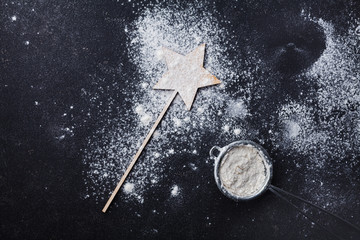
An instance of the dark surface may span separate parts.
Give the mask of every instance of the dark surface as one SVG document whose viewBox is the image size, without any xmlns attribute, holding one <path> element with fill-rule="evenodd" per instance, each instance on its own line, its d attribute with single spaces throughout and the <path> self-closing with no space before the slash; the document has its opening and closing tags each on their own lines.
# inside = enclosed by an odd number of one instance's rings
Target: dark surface
<svg viewBox="0 0 360 240">
<path fill-rule="evenodd" d="M 162 186 L 180 181 L 184 192 L 191 191 L 192 187 L 208 181 L 214 182 L 187 197 L 179 198 L 177 205 L 169 203 L 161 188 L 155 187 L 145 195 L 146 204 L 136 206 L 123 204 L 117 197 L 119 207 L 112 207 L 106 215 L 101 212 L 102 204 L 98 205 L 90 198 L 84 200 L 80 196 L 84 192 L 82 150 L 86 145 L 86 139 L 100 124 L 96 110 L 89 118 L 82 109 L 92 109 L 91 105 L 80 96 L 81 89 L 89 84 L 89 75 L 95 75 L 118 82 L 118 75 L 108 76 L 101 71 L 102 63 L 116 68 L 120 63 L 124 64 L 122 77 L 132 77 L 134 67 L 129 61 L 126 48 L 126 37 L 116 30 L 123 24 L 133 21 L 147 4 L 143 2 L 139 8 L 129 4 L 120 5 L 115 1 L 99 1 L 92 3 L 85 1 L 14 1 L 14 3 L 2 1 L 0 7 L 0 223 L 0 239 L 147 239 L 151 238 L 172 239 L 305 239 L 331 239 L 328 234 L 302 217 L 293 209 L 268 192 L 258 199 L 243 203 L 236 203 L 228 199 L 217 190 L 212 173 L 212 169 L 207 166 L 200 169 L 201 175 L 196 175 L 187 169 L 182 169 L 184 159 L 192 156 L 176 156 L 171 159 L 174 167 L 169 170 Z M 308 67 L 320 56 L 325 47 L 324 33 L 310 22 L 299 23 L 296 17 L 302 8 L 311 8 L 313 14 L 333 22 L 340 33 L 348 24 L 345 12 L 350 8 L 359 9 L 359 4 L 339 1 L 294 2 L 272 1 L 241 3 L 216 1 L 210 9 L 215 8 L 222 14 L 216 17 L 240 23 L 264 34 L 257 37 L 249 36 L 252 46 L 259 46 L 270 71 L 278 75 L 277 82 L 263 82 L 274 87 L 274 93 L 252 103 L 253 121 L 255 127 L 257 123 L 272 120 L 268 110 L 276 107 L 285 98 L 299 99 L 299 88 L 308 95 L 316 86 L 309 82 L 297 83 L 291 82 L 291 76 Z M 273 151 L 269 141 L 264 146 L 279 164 L 274 165 L 273 184 L 280 187 L 286 186 L 286 176 L 281 174 L 294 167 L 281 159 L 281 154 Z M 336 213 L 346 218 L 351 214 L 353 223 L 360 224 L 360 205 L 349 198 L 347 208 L 339 208 Z M 120 90 L 126 87 L 119 81 L 118 89 L 110 89 L 101 97 L 105 103 L 110 95 L 120 109 L 128 107 Z M 330 218 L 314 212 L 316 216 L 340 234 L 356 239 L 356 235 L 350 233 L 348 228 Z M 68 121 L 78 123 L 73 137 L 60 142 L 56 138 Z M 200 157 L 207 158 L 210 147 L 215 144 L 212 137 L 205 134 L 200 145 Z M 301 176 L 297 183 L 286 187 L 289 191 L 297 193 L 297 186 L 303 184 Z M 75 103 L 79 107 L 75 108 L 66 116 L 59 118 L 68 106 Z M 232 28 L 235 36 L 241 28 L 236 24 L 223 27 Z M 295 45 L 305 49 L 300 54 L 293 50 Z M 353 196 L 360 196 L 360 188 L 352 189 Z M 168 214 L 154 214 L 151 209 L 157 209 Z M 9 21 L 12 15 L 19 16 L 16 22 Z M 114 111 L 107 118 L 117 116 L 120 112 Z M 285 54 L 275 54 L 280 49 L 286 49 Z M 346 179 L 337 178 L 340 183 L 348 184 Z M 34 101 L 40 101 L 41 105 L 34 107 Z M 237 40 L 249 44 L 239 36 Z M 266 129 L 261 129 L 262 133 L 266 138 Z M 30 13 L 33 7 L 37 14 Z M 31 45 L 23 44 L 27 39 Z M 135 213 L 139 213 L 142 217 L 137 217 Z"/>
</svg>

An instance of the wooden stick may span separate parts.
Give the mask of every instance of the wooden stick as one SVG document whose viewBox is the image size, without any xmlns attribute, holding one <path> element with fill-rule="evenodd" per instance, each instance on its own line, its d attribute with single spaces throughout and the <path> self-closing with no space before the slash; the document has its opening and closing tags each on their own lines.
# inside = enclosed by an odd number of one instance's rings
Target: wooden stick
<svg viewBox="0 0 360 240">
<path fill-rule="evenodd" d="M 102 210 L 105 213 L 122 185 L 138 159 L 154 132 L 164 116 L 172 102 L 176 96 L 178 91 L 174 91 L 174 92 L 169 99 L 167 103 L 158 117 L 142 144 L 132 160 L 124 174 L 117 185 L 115 189 Z"/>
</svg>

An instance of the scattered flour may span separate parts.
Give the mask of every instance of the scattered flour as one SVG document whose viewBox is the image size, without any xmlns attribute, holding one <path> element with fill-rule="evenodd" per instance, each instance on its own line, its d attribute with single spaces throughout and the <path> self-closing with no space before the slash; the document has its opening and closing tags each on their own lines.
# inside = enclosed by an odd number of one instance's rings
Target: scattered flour
<svg viewBox="0 0 360 240">
<path fill-rule="evenodd" d="M 174 185 L 171 189 L 171 196 L 174 197 L 178 196 L 180 192 L 180 190 L 178 186 L 176 185 Z"/>
<path fill-rule="evenodd" d="M 233 117 L 244 118 L 249 114 L 246 106 L 244 101 L 241 99 L 233 99 L 235 100 L 230 100 L 228 104 L 227 110 L 229 114 L 229 116 Z"/>
<path fill-rule="evenodd" d="M 300 133 L 301 132 L 301 128 L 299 124 L 298 123 L 294 121 L 289 120 L 285 122 L 288 135 L 288 137 L 292 139 L 293 138 L 297 137 Z"/>
<path fill-rule="evenodd" d="M 136 186 L 132 183 L 125 183 L 123 187 L 123 191 L 127 194 L 128 194 L 134 191 L 134 188 Z"/>
<path fill-rule="evenodd" d="M 202 43 L 207 43 L 204 66 L 222 82 L 221 86 L 199 89 L 192 111 L 187 111 L 181 99 L 177 97 L 146 148 L 146 153 L 141 156 L 127 180 L 135 185 L 132 191 L 121 196 L 124 200 L 142 202 L 144 193 L 154 184 L 167 177 L 164 173 L 164 169 L 169 167 L 168 158 L 175 154 L 199 154 L 194 149 L 198 147 L 197 143 L 207 134 L 217 135 L 219 140 L 230 142 L 241 139 L 258 139 L 259 143 L 270 142 L 275 152 L 280 152 L 289 156 L 300 155 L 306 157 L 306 162 L 294 162 L 295 166 L 304 168 L 307 175 L 303 177 L 310 180 L 315 172 L 322 173 L 330 161 L 340 162 L 347 158 L 342 167 L 350 170 L 356 163 L 355 158 L 360 152 L 360 72 L 359 68 L 360 56 L 355 54 L 357 44 L 360 40 L 356 30 L 358 22 L 350 26 L 348 34 L 338 36 L 332 24 L 321 19 L 315 19 L 308 16 L 303 17 L 320 24 L 326 36 L 326 48 L 319 59 L 307 70 L 299 74 L 298 78 L 316 82 L 318 87 L 315 96 L 298 100 L 289 99 L 277 107 L 272 124 L 264 123 L 264 128 L 268 128 L 269 136 L 266 140 L 251 126 L 250 96 L 261 99 L 261 91 L 256 95 L 251 94 L 256 90 L 255 83 L 268 77 L 261 68 L 262 61 L 257 52 L 249 49 L 245 58 L 230 58 L 230 52 L 239 47 L 230 41 L 231 33 L 222 27 L 224 23 L 219 20 L 203 6 L 190 6 L 185 8 L 176 6 L 162 8 L 153 6 L 143 10 L 134 22 L 126 26 L 127 43 L 129 59 L 136 69 L 133 79 L 126 77 L 107 83 L 105 77 L 91 76 L 92 86 L 95 90 L 84 89 L 81 94 L 102 113 L 104 123 L 88 140 L 83 159 L 85 166 L 84 176 L 86 188 L 83 196 L 91 195 L 102 205 L 107 199 L 169 97 L 171 91 L 158 91 L 151 89 L 166 70 L 166 66 L 159 50 L 163 46 L 185 55 Z M 107 117 L 114 108 L 112 98 L 107 89 L 116 89 L 127 97 L 125 101 L 131 103 L 127 109 L 119 109 L 121 117 L 115 118 Z M 115 69 L 104 69 L 104 72 L 121 72 L 122 65 Z M 344 174 L 345 170 L 339 171 L 333 170 L 330 174 Z M 102 104 L 101 98 L 108 98 L 107 105 Z M 304 185 L 303 191 L 309 191 L 311 182 L 308 187 Z M 204 161 L 211 166 L 212 162 L 205 159 L 198 159 Z M 88 111 L 88 117 L 95 113 Z M 235 92 L 227 93 L 230 88 Z M 290 158 L 286 161 L 297 161 Z"/>
<path fill-rule="evenodd" d="M 229 132 L 230 128 L 230 126 L 228 125 L 224 125 L 223 128 L 224 133 L 225 132 Z"/>
<path fill-rule="evenodd" d="M 88 169 L 85 173 L 86 194 L 93 195 L 97 202 L 106 200 L 125 170 L 136 151 L 172 92 L 151 89 L 167 69 L 160 50 L 163 46 L 185 55 L 202 43 L 206 43 L 206 51 L 204 67 L 222 81 L 223 89 L 218 86 L 199 89 L 192 111 L 187 111 L 184 102 L 177 96 L 146 148 L 146 153 L 141 156 L 127 180 L 133 182 L 135 186 L 132 192 L 121 197 L 126 200 L 134 199 L 139 202 L 143 202 L 143 193 L 162 178 L 166 177 L 163 173 L 165 168 L 169 167 L 167 159 L 174 154 L 187 153 L 197 155 L 196 145 L 207 131 L 215 133 L 221 131 L 222 125 L 216 121 L 225 114 L 229 116 L 223 125 L 232 126 L 238 117 L 231 112 L 231 106 L 227 108 L 229 100 L 237 110 L 246 115 L 245 99 L 233 99 L 223 91 L 227 81 L 235 81 L 238 77 L 235 61 L 228 59 L 228 49 L 233 47 L 227 40 L 228 32 L 220 26 L 218 20 L 202 8 L 191 6 L 184 8 L 173 7 L 168 8 L 153 7 L 144 10 L 137 19 L 130 25 L 126 26 L 127 31 L 129 56 L 137 71 L 135 80 L 122 83 L 133 89 L 131 92 L 121 91 L 129 96 L 126 101 L 133 102 L 130 108 L 121 114 L 121 118 L 106 122 L 89 140 L 88 145 L 84 152 L 84 162 Z M 98 102 L 99 92 L 94 92 L 90 98 L 94 102 Z M 226 135 L 237 137 L 241 136 L 240 132 L 233 133 L 229 131 Z M 219 115 L 220 109 L 227 109 L 226 113 Z M 235 101 L 241 101 L 243 105 L 236 106 Z M 84 90 L 84 95 L 88 98 L 90 93 Z M 98 80 L 99 84 L 104 84 L 102 79 Z M 94 174 L 95 169 L 102 174 Z M 183 146 L 183 148 L 175 148 L 175 146 Z M 101 92 L 105 87 L 99 87 Z M 106 178 L 103 173 L 108 173 Z M 197 168 L 194 163 L 193 169 Z"/>
<path fill-rule="evenodd" d="M 135 111 L 139 117 L 140 123 L 145 126 L 150 125 L 148 124 L 152 123 L 153 118 L 151 114 L 147 113 L 144 109 L 143 105 L 139 105 L 135 107 Z"/>
<path fill-rule="evenodd" d="M 355 54 L 355 46 L 360 39 L 356 35 L 353 30 L 355 26 L 351 27 L 348 35 L 342 36 L 336 35 L 332 24 L 321 19 L 316 19 L 308 17 L 322 27 L 326 36 L 326 48 L 320 58 L 303 74 L 310 81 L 316 81 L 319 87 L 314 98 L 305 99 L 301 102 L 290 102 L 282 106 L 279 110 L 278 114 L 280 122 L 282 125 L 282 135 L 275 132 L 272 135 L 272 142 L 279 143 L 279 147 L 290 155 L 294 153 L 300 153 L 309 157 L 310 163 L 306 167 L 312 171 L 316 169 L 320 171 L 327 166 L 325 163 L 332 159 L 339 161 L 345 157 L 355 158 L 360 152 L 360 136 L 357 131 L 360 118 L 359 110 L 360 104 L 360 72 L 359 70 L 360 56 Z M 351 167 L 357 161 L 348 161 L 349 165 L 344 167 Z M 354 153 L 349 155 L 350 152 Z"/>
<path fill-rule="evenodd" d="M 196 171 L 198 168 L 194 163 L 190 163 L 189 165 L 193 171 Z"/>
<path fill-rule="evenodd" d="M 240 134 L 241 133 L 241 129 L 237 129 L 239 128 L 235 129 L 234 128 L 234 133 L 236 136 Z"/>
</svg>

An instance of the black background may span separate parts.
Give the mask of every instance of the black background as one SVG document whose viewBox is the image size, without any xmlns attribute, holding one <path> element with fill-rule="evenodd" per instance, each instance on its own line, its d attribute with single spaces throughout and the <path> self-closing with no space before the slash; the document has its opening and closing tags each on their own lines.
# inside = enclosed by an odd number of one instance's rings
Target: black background
<svg viewBox="0 0 360 240">
<path fill-rule="evenodd" d="M 150 2 L 120 4 L 115 1 L 64 1 L 2 1 L 0 8 L 0 207 L 0 239 L 147 239 L 151 238 L 172 239 L 331 239 L 329 235 L 270 193 L 266 193 L 260 198 L 246 203 L 235 203 L 223 196 L 217 189 L 213 179 L 212 168 L 206 165 L 200 167 L 201 175 L 192 174 L 189 169 L 183 169 L 183 159 L 193 156 L 176 155 L 171 160 L 173 167 L 167 170 L 169 178 L 163 184 L 171 186 L 174 181 L 181 182 L 186 194 L 196 185 L 202 186 L 201 190 L 184 196 L 175 205 L 167 201 L 163 189 L 155 187 L 146 193 L 146 205 L 124 205 L 119 197 L 115 199 L 119 206 L 112 206 L 106 215 L 101 212 L 104 203 L 96 204 L 92 197 L 85 200 L 79 196 L 84 192 L 82 150 L 86 145 L 86 138 L 102 123 L 99 119 L 105 117 L 95 112 L 89 118 L 82 109 L 92 109 L 90 103 L 80 96 L 81 89 L 89 84 L 89 75 L 94 74 L 119 82 L 119 87 L 108 91 L 103 97 L 104 102 L 110 94 L 119 108 L 106 115 L 109 119 L 119 115 L 122 109 L 129 106 L 120 90 L 125 87 L 118 74 L 107 76 L 100 68 L 104 65 L 116 68 L 121 62 L 126 70 L 121 76 L 131 77 L 136 67 L 129 62 L 126 46 L 126 37 L 118 29 L 133 21 Z M 252 103 L 254 124 L 271 119 L 268 109 L 275 108 L 286 97 L 299 98 L 299 88 L 310 95 L 316 87 L 312 82 L 297 85 L 289 80 L 291 76 L 308 67 L 320 56 L 325 47 L 324 34 L 310 23 L 301 23 L 296 18 L 301 10 L 310 8 L 313 15 L 331 21 L 340 35 L 348 26 L 348 11 L 359 12 L 359 3 L 348 1 L 239 1 L 216 1 L 203 4 L 221 13 L 217 18 L 241 23 L 242 27 L 236 24 L 222 26 L 234 32 L 234 39 L 249 45 L 241 36 L 245 25 L 265 34 L 258 37 L 249 36 L 253 45 L 258 46 L 270 68 L 280 80 L 275 86 L 276 92 L 257 102 Z M 294 167 L 283 160 L 281 154 L 274 151 L 270 142 L 266 142 L 264 146 L 278 163 L 274 165 L 273 184 L 295 193 L 303 181 L 302 172 L 293 172 L 293 179 L 299 179 L 288 186 L 286 175 L 281 174 Z M 334 212 L 360 226 L 360 180 L 356 186 L 348 186 L 347 178 L 327 179 L 325 174 L 322 180 L 330 182 L 336 181 L 351 189 L 346 207 L 337 208 Z M 286 45 L 293 42 L 293 32 L 314 37 L 312 43 L 304 43 L 308 55 L 300 56 L 290 53 L 283 59 L 270 59 L 268 51 L 273 45 Z M 345 237 L 358 237 L 342 224 L 314 211 L 315 217 Z M 62 130 L 60 126 L 69 121 L 77 123 L 73 137 L 60 142 L 56 138 Z M 215 144 L 212 136 L 205 134 L 199 146 L 201 157 L 207 158 L 209 148 Z M 65 108 L 74 103 L 78 106 L 67 116 L 59 118 Z M 348 177 L 359 180 L 359 164 Z M 17 22 L 10 21 L 12 15 L 18 16 Z M 43 103 L 38 107 L 34 107 L 34 100 Z M 339 187 L 339 195 L 345 192 Z M 33 7 L 37 14 L 31 14 Z M 29 39 L 29 46 L 23 43 Z M 209 181 L 214 184 L 202 185 Z"/>
</svg>

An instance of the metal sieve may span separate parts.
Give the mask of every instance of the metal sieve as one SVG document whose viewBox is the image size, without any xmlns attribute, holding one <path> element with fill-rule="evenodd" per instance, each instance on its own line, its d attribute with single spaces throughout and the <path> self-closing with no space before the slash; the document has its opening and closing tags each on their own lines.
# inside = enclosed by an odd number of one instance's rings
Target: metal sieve
<svg viewBox="0 0 360 240">
<path fill-rule="evenodd" d="M 250 200 L 256 198 L 266 191 L 269 188 L 272 176 L 272 171 L 273 171 L 271 159 L 265 149 L 260 145 L 248 140 L 240 140 L 242 141 L 237 141 L 230 144 L 221 148 L 222 147 L 215 146 L 211 148 L 209 153 L 211 157 L 215 159 L 214 174 L 215 180 L 218 187 L 221 192 L 226 196 L 236 201 L 243 201 Z M 249 196 L 239 196 L 232 193 L 227 190 L 222 183 L 219 174 L 221 163 L 225 155 L 233 149 L 240 146 L 247 146 L 250 145 L 257 149 L 260 155 L 262 155 L 262 159 L 264 159 L 265 170 L 265 175 L 266 179 L 263 186 L 257 191 L 253 194 Z M 218 151 L 217 156 L 215 151 Z"/>
<path fill-rule="evenodd" d="M 302 202 L 302 203 L 315 208 L 329 215 L 342 222 L 350 227 L 355 231 L 360 234 L 360 227 L 355 225 L 343 218 L 330 212 L 329 211 L 306 200 L 282 189 L 270 184 L 272 178 L 273 172 L 272 161 L 270 157 L 264 148 L 258 144 L 251 141 L 245 140 L 240 140 L 242 141 L 237 141 L 230 144 L 221 148 L 222 147 L 215 146 L 211 148 L 209 153 L 211 157 L 215 159 L 214 174 L 215 180 L 218 187 L 221 192 L 226 196 L 233 200 L 238 201 L 245 201 L 253 199 L 258 197 L 262 194 L 267 190 L 268 190 L 284 201 L 295 209 L 313 223 L 317 225 L 326 232 L 333 237 L 337 239 L 343 239 L 342 237 L 335 233 L 325 225 L 318 221 L 293 203 L 290 199 L 291 198 L 295 199 Z M 220 171 L 221 164 L 226 154 L 236 147 L 243 146 L 247 146 L 250 145 L 257 149 L 259 154 L 261 155 L 266 169 L 265 174 L 267 178 L 264 182 L 263 186 L 256 192 L 253 195 L 244 197 L 236 195 L 228 191 L 222 183 L 219 175 Z M 218 153 L 214 154 L 216 150 Z"/>
</svg>

